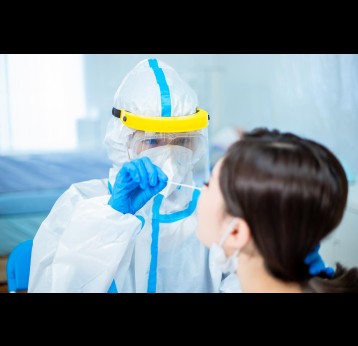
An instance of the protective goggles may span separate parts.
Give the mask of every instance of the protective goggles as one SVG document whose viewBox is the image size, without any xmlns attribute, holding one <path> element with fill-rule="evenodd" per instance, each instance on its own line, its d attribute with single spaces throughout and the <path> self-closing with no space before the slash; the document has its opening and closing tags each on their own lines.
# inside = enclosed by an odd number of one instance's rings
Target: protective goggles
<svg viewBox="0 0 358 346">
<path fill-rule="evenodd" d="M 193 151 L 193 163 L 196 163 L 202 156 L 202 154 L 206 152 L 207 144 L 205 136 L 199 132 L 179 133 L 162 133 L 146 132 L 138 131 L 133 134 L 131 139 L 128 143 L 128 151 L 130 159 L 134 159 L 138 157 L 143 151 L 153 148 L 167 145 L 171 145 L 182 146 Z"/>
<path fill-rule="evenodd" d="M 113 107 L 112 113 L 115 117 L 119 118 L 124 125 L 135 130 L 151 132 L 172 133 L 178 133 L 196 131 L 207 127 L 210 119 L 208 112 L 198 107 L 196 113 L 190 115 L 182 116 L 164 117 L 166 116 L 144 116 L 131 113 L 122 109 L 118 110 Z"/>
</svg>

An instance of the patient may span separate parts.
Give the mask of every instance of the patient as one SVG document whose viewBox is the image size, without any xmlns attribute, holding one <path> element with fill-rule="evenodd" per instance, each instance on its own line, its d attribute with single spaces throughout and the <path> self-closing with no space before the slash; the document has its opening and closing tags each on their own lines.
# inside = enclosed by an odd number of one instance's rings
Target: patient
<svg viewBox="0 0 358 346">
<path fill-rule="evenodd" d="M 229 148 L 224 158 L 220 159 L 215 166 L 210 180 L 202 190 L 198 205 L 198 237 L 205 245 L 213 250 L 212 263 L 225 271 L 236 271 L 243 292 L 358 292 L 358 268 L 347 269 L 337 262 L 333 276 L 324 271 L 318 275 L 310 275 L 306 256 L 329 234 L 339 225 L 345 209 L 348 189 L 347 178 L 340 162 L 327 148 L 316 142 L 288 133 L 282 133 L 276 130 L 257 129 L 244 135 Z"/>
</svg>

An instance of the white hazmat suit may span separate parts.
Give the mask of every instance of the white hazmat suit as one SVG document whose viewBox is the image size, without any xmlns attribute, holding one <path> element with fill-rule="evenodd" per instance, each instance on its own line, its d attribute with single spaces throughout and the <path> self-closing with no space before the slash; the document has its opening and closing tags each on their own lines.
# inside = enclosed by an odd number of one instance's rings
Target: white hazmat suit
<svg viewBox="0 0 358 346">
<path fill-rule="evenodd" d="M 74 184 L 57 200 L 48 216 L 43 222 L 34 238 L 28 292 L 222 292 L 239 291 L 237 279 L 231 275 L 223 281 L 223 273 L 211 264 L 209 251 L 196 237 L 196 207 L 199 191 L 168 184 L 163 191 L 152 198 L 134 214 L 118 212 L 108 204 L 117 175 L 124 164 L 133 158 L 147 156 L 166 173 L 170 181 L 179 183 L 200 184 L 200 180 L 207 179 L 206 165 L 208 158 L 207 129 L 189 132 L 190 146 L 181 146 L 186 140 L 175 134 L 166 134 L 164 145 L 142 149 L 145 143 L 158 143 L 157 133 L 138 131 L 126 125 L 113 115 L 108 123 L 105 141 L 109 158 L 113 163 L 108 179 L 92 180 Z M 184 82 L 173 68 L 156 59 L 146 59 L 137 64 L 123 80 L 114 97 L 114 110 L 123 110 L 149 118 L 154 116 L 163 118 L 192 115 L 197 111 L 198 102 L 196 94 L 188 84 Z M 196 174 L 194 167 L 198 163 L 200 174 Z"/>
</svg>

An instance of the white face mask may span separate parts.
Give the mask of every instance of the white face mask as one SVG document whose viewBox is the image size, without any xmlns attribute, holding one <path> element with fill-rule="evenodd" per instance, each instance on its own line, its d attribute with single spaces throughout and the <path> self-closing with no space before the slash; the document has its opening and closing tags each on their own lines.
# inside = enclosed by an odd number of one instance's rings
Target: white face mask
<svg viewBox="0 0 358 346">
<path fill-rule="evenodd" d="M 145 156 L 149 157 L 154 164 L 160 167 L 167 176 L 169 181 L 173 181 L 179 183 L 181 183 L 192 169 L 193 168 L 192 161 L 192 150 L 189 149 L 182 146 L 172 145 L 165 145 L 151 148 L 140 153 L 139 157 L 143 157 Z M 178 188 L 178 186 L 173 184 L 169 184 L 159 193 L 166 197 L 170 195 L 170 194 Z"/>
<path fill-rule="evenodd" d="M 225 231 L 218 245 L 215 241 L 210 248 L 210 255 L 212 264 L 222 272 L 225 273 L 232 273 L 236 271 L 238 264 L 238 258 L 239 248 L 229 257 L 226 256 L 222 245 L 232 230 L 234 226 L 237 222 L 237 218 L 234 218 L 229 225 Z"/>
</svg>

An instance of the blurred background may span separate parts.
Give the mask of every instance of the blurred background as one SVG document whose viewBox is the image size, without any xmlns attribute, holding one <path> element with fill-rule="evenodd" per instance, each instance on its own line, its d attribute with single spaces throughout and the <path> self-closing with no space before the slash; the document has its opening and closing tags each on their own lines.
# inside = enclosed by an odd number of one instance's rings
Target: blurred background
<svg viewBox="0 0 358 346">
<path fill-rule="evenodd" d="M 251 55 L 245 54 L 68 54 L 61 55 L 50 54 L 0 54 L 0 257 L 5 258 L 20 241 L 33 238 L 37 230 L 56 200 L 73 182 L 107 177 L 110 165 L 103 143 L 106 126 L 111 114 L 113 97 L 122 79 L 140 60 L 151 57 L 160 59 L 173 67 L 193 88 L 198 94 L 200 107 L 208 110 L 210 115 L 209 137 L 211 165 L 213 165 L 231 143 L 239 137 L 242 131 L 260 127 L 276 128 L 282 131 L 290 131 L 318 141 L 326 145 L 339 157 L 345 168 L 349 181 L 349 200 L 343 221 L 334 233 L 322 242 L 320 253 L 328 264 L 333 265 L 336 260 L 343 264 L 358 266 L 358 190 L 357 186 L 358 156 L 358 55 L 274 54 Z"/>
</svg>

